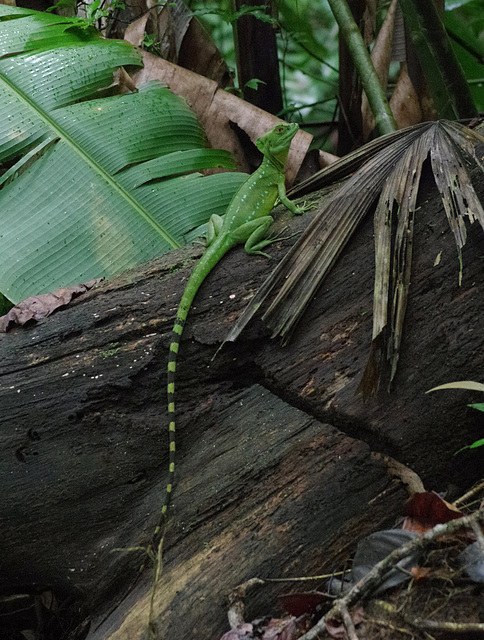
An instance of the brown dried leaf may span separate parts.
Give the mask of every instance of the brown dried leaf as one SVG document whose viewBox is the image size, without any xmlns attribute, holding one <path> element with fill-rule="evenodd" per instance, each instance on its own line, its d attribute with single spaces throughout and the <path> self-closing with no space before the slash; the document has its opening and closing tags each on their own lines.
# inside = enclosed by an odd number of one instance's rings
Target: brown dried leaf
<svg viewBox="0 0 484 640">
<path fill-rule="evenodd" d="M 429 567 L 412 567 L 410 571 L 411 576 L 414 580 L 418 580 L 425 579 L 429 578 L 431 573 L 431 568 Z"/>
<path fill-rule="evenodd" d="M 271 619 L 264 630 L 261 640 L 295 640 L 297 632 L 297 627 L 296 620 L 293 616 L 280 619 Z"/>
<path fill-rule="evenodd" d="M 395 89 L 390 100 L 390 107 L 397 123 L 399 129 L 413 125 L 422 121 L 422 113 L 417 93 L 410 79 L 408 72 L 408 66 L 406 62 L 402 62 L 400 72 Z"/>
<path fill-rule="evenodd" d="M 147 12 L 141 16 L 127 27 L 124 35 L 124 39 L 133 45 L 138 47 L 142 44 L 146 27 L 147 22 L 151 15 Z"/>
<path fill-rule="evenodd" d="M 185 98 L 200 120 L 212 147 L 226 149 L 234 155 L 239 170 L 251 172 L 253 168 L 248 165 L 241 142 L 229 122 L 235 123 L 254 141 L 276 125 L 280 119 L 219 88 L 216 82 L 143 51 L 144 67 L 133 75 L 134 82 L 138 86 L 155 79 L 167 84 L 174 93 Z M 293 140 L 286 165 L 286 185 L 292 184 L 310 145 L 313 137 L 309 134 L 300 130 Z"/>
<path fill-rule="evenodd" d="M 464 130 L 460 124 L 443 121 L 441 128 L 434 130 L 434 140 L 431 149 L 431 157 L 432 169 L 436 184 L 441 196 L 450 226 L 455 238 L 461 268 L 459 284 L 462 276 L 462 261 L 461 250 L 466 241 L 466 218 L 471 223 L 477 219 L 484 230 L 484 210 L 470 180 L 462 151 L 469 155 L 483 167 L 473 148 L 473 142 L 483 142 L 484 138 L 470 129 Z"/>
<path fill-rule="evenodd" d="M 29 297 L 14 307 L 5 315 L 0 317 L 0 332 L 7 332 L 14 324 L 23 325 L 30 321 L 37 321 L 48 316 L 57 309 L 68 304 L 73 299 L 84 293 L 103 280 L 103 278 L 94 279 L 82 284 L 59 288 L 55 292 Z"/>
<path fill-rule="evenodd" d="M 452 520 L 463 517 L 462 512 L 439 496 L 434 492 L 415 493 L 407 502 L 405 506 L 405 511 L 406 517 L 403 524 L 402 529 L 421 533 L 429 530 L 438 524 L 443 524 Z"/>
<path fill-rule="evenodd" d="M 372 341 L 375 346 L 370 351 L 368 362 L 358 389 L 365 398 L 375 394 L 378 389 L 385 355 L 392 363 L 391 380 L 395 373 L 397 365 L 410 278 L 414 215 L 422 168 L 428 152 L 429 132 L 425 131 L 406 151 L 385 182 L 375 213 L 375 274 L 373 316 L 373 334 Z M 389 332 L 387 354 L 385 348 Z M 385 329 L 390 322 L 390 331 Z M 393 305 L 389 311 L 390 300 Z"/>
</svg>

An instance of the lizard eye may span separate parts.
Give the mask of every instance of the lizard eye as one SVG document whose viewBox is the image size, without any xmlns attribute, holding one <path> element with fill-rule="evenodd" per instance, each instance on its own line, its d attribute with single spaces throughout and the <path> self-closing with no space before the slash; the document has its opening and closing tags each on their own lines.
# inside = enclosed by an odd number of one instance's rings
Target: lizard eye
<svg viewBox="0 0 484 640">
<path fill-rule="evenodd" d="M 283 126 L 280 125 L 275 128 L 275 132 L 278 133 L 282 133 L 284 129 Z"/>
</svg>

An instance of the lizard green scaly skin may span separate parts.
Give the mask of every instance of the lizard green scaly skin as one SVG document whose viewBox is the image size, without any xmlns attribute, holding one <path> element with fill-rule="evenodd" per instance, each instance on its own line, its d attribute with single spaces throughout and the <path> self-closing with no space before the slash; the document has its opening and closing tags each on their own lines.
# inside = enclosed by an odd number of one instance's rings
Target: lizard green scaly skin
<svg viewBox="0 0 484 640">
<path fill-rule="evenodd" d="M 199 288 L 206 277 L 213 268 L 228 251 L 237 244 L 245 244 L 245 249 L 248 254 L 264 254 L 261 249 L 275 240 L 265 239 L 273 220 L 270 214 L 277 198 L 292 212 L 296 214 L 303 213 L 309 206 L 298 207 L 287 198 L 285 189 L 284 168 L 291 142 L 298 130 L 298 124 L 280 124 L 256 141 L 256 145 L 263 154 L 263 161 L 259 168 L 242 184 L 229 205 L 223 220 L 218 216 L 212 216 L 209 225 L 208 246 L 195 268 L 187 284 L 179 305 L 173 330 L 173 335 L 169 350 L 167 386 L 170 444 L 169 469 L 169 478 L 166 490 L 165 502 L 162 508 L 160 521 L 154 533 L 150 551 L 157 548 L 156 558 L 158 567 L 155 572 L 155 585 L 161 569 L 161 555 L 165 522 L 172 492 L 175 464 L 175 381 L 176 363 L 180 340 L 188 313 Z"/>
</svg>

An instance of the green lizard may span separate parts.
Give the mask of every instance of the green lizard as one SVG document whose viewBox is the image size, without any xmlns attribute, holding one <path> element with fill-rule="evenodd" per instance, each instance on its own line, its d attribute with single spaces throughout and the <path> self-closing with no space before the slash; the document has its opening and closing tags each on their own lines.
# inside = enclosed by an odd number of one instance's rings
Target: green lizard
<svg viewBox="0 0 484 640">
<path fill-rule="evenodd" d="M 169 477 L 159 523 L 155 530 L 149 552 L 157 547 L 154 583 L 156 585 L 161 569 L 161 559 L 164 530 L 173 484 L 175 465 L 175 377 L 177 356 L 182 332 L 193 300 L 201 284 L 212 269 L 231 248 L 238 244 L 245 243 L 245 249 L 248 254 L 256 254 L 267 255 L 261 249 L 275 240 L 267 239 L 267 233 L 273 221 L 270 213 L 277 198 L 294 214 L 301 214 L 310 207 L 305 204 L 299 208 L 287 198 L 285 189 L 284 168 L 291 142 L 299 128 L 297 124 L 280 124 L 256 141 L 257 148 L 264 154 L 262 164 L 241 186 L 234 196 L 223 219 L 219 216 L 213 215 L 210 220 L 207 241 L 208 246 L 195 268 L 187 284 L 178 307 L 169 354 L 167 377 L 168 408 L 170 441 L 169 464 Z"/>
</svg>

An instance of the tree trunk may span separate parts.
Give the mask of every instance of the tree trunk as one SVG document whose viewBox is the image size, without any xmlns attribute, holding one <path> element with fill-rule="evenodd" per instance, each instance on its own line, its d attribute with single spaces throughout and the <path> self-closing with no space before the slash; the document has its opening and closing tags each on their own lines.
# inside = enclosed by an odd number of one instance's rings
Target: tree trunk
<svg viewBox="0 0 484 640">
<path fill-rule="evenodd" d="M 239 86 L 245 100 L 270 113 L 277 115 L 282 111 L 284 105 L 279 70 L 279 63 L 275 25 L 262 21 L 251 15 L 244 15 L 233 23 L 234 41 Z M 244 5 L 253 6 L 265 6 L 270 10 L 273 4 L 273 0 L 235 0 L 234 7 L 238 12 Z M 246 84 L 255 80 L 263 81 L 255 88 Z"/>
</svg>

